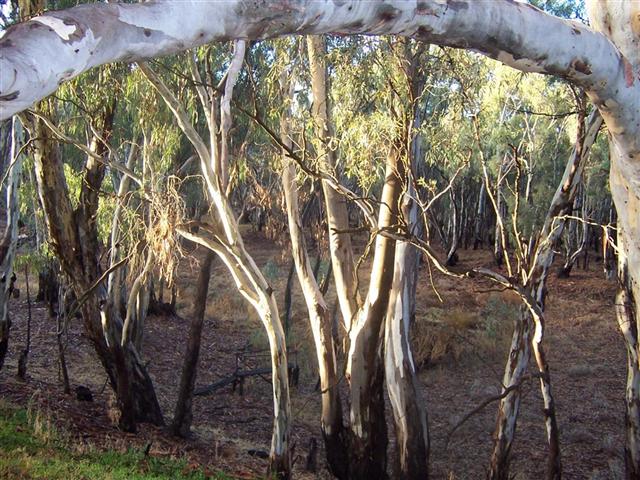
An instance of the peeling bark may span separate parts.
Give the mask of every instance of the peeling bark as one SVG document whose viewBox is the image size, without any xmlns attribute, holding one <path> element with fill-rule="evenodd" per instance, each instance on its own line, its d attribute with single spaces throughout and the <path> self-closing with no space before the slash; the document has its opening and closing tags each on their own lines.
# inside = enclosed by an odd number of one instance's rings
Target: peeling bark
<svg viewBox="0 0 640 480">
<path fill-rule="evenodd" d="M 487 478 L 491 480 L 507 480 L 511 478 L 509 471 L 511 447 L 514 439 L 520 404 L 520 395 L 518 389 L 526 372 L 530 357 L 530 350 L 529 345 L 531 334 L 531 325 L 530 318 L 526 315 L 521 314 L 514 321 L 514 328 L 510 350 L 502 382 L 504 393 L 508 387 L 513 389 L 500 401 L 494 436 L 494 446 Z"/>
<path fill-rule="evenodd" d="M 137 4 L 115 4 L 83 5 L 59 12 L 52 12 L 10 28 L 0 41 L 0 118 L 6 118 L 55 90 L 60 83 L 102 63 L 169 54 L 209 42 L 233 38 L 261 38 L 295 33 L 398 34 L 437 44 L 477 50 L 517 69 L 560 76 L 585 90 L 602 115 L 611 135 L 611 190 L 619 215 L 619 223 L 629 279 L 629 287 L 635 298 L 640 297 L 640 138 L 640 94 L 637 2 L 591 1 L 590 8 L 593 23 L 605 36 L 577 23 L 554 18 L 525 3 L 504 0 L 489 2 L 462 0 L 443 2 L 439 0 L 370 2 L 341 1 L 328 2 L 276 0 L 268 2 L 233 0 L 212 3 L 193 1 L 148 2 Z M 634 315 L 639 316 L 637 303 Z"/>
<path fill-rule="evenodd" d="M 409 272 L 415 263 L 410 251 L 414 248 L 407 242 L 396 242 L 394 272 L 385 324 L 385 369 L 387 390 L 392 408 L 396 435 L 396 455 L 395 466 L 396 478 L 411 480 L 428 479 L 429 436 L 425 409 L 421 398 L 418 380 L 412 355 L 409 336 L 410 296 L 415 295 L 415 291 L 409 291 Z M 408 220 L 413 202 L 411 192 L 403 200 L 403 213 Z"/>
<path fill-rule="evenodd" d="M 558 217 L 570 214 L 590 149 L 594 142 L 602 124 L 602 117 L 595 109 L 585 123 L 584 116 L 580 117 L 577 137 L 574 150 L 565 168 L 563 176 L 550 205 L 536 248 L 531 274 L 522 289 L 530 294 L 532 304 L 522 306 L 519 316 L 515 321 L 509 357 L 505 367 L 503 382 L 503 393 L 508 388 L 521 384 L 527 369 L 532 347 L 540 375 L 541 389 L 545 406 L 544 411 L 549 447 L 549 460 L 547 478 L 552 479 L 559 478 L 561 474 L 559 439 L 554 402 L 551 392 L 550 375 L 542 343 L 544 334 L 544 313 L 546 290 L 546 281 L 554 258 L 556 245 L 561 237 L 566 220 Z M 512 443 L 514 438 L 520 401 L 520 391 L 517 387 L 511 391 L 500 402 L 494 437 L 494 446 L 488 478 L 495 480 L 509 479 L 509 457 Z"/>
<path fill-rule="evenodd" d="M 336 355 L 333 341 L 331 313 L 315 280 L 306 250 L 301 222 L 298 213 L 298 207 L 294 165 L 290 162 L 284 169 L 283 180 L 293 254 L 299 281 L 302 288 L 308 312 L 316 349 L 322 396 L 321 428 L 330 471 L 339 479 L 347 479 L 348 460 L 348 449 L 342 415 L 342 409 L 339 394 Z"/>
<path fill-rule="evenodd" d="M 589 95 L 600 110 L 610 133 L 609 148 L 611 157 L 610 188 L 617 209 L 618 243 L 618 279 L 620 285 L 616 304 L 621 331 L 627 345 L 628 363 L 626 406 L 625 459 L 627 479 L 640 478 L 640 390 L 639 365 L 640 348 L 637 340 L 638 322 L 640 318 L 640 213 L 640 94 L 636 93 L 640 86 L 640 5 L 636 2 L 596 1 L 588 0 L 587 5 L 590 18 L 595 28 L 603 32 L 620 51 L 625 72 L 625 84 L 619 88 L 628 92 L 636 90 L 634 104 L 624 107 L 619 104 L 623 99 L 615 98 L 604 104 L 591 93 Z M 626 318 L 628 323 L 620 323 Z M 621 301 L 624 306 L 622 312 Z"/>
<path fill-rule="evenodd" d="M 628 265 L 622 240 L 624 236 L 619 233 L 618 240 L 618 290 L 615 303 L 618 323 L 627 349 L 627 380 L 625 398 L 625 455 L 626 479 L 630 480 L 640 478 L 640 358 L 639 354 L 640 350 L 638 335 L 639 330 L 638 303 L 633 291 L 632 280 L 629 275 Z"/>
<path fill-rule="evenodd" d="M 72 281 L 72 287 L 77 298 L 81 298 L 92 289 L 101 275 L 99 261 L 97 232 L 95 222 L 99 188 L 102 181 L 103 167 L 95 161 L 87 161 L 78 210 L 72 210 L 57 142 L 53 141 L 42 121 L 35 120 L 33 136 L 36 140 L 34 160 L 38 194 L 42 203 L 51 245 L 64 271 Z M 120 427 L 127 431 L 135 431 L 137 421 L 163 425 L 162 415 L 152 382 L 136 351 L 131 344 L 120 346 L 120 331 L 122 324 L 119 314 L 107 300 L 107 289 L 99 285 L 82 306 L 81 310 L 86 334 L 93 345 L 115 391 L 120 411 Z M 100 142 L 93 145 L 98 155 L 105 153 L 107 147 Z M 109 135 L 103 133 L 102 137 L 107 139 Z"/>
<path fill-rule="evenodd" d="M 386 478 L 386 453 L 387 437 L 383 395 L 384 367 L 382 363 L 382 338 L 384 334 L 384 319 L 387 312 L 393 279 L 395 247 L 395 240 L 378 234 L 375 243 L 375 251 L 367 296 L 352 328 L 350 336 L 350 348 L 346 373 L 350 388 L 350 478 L 361 480 Z M 400 147 L 393 145 L 388 155 L 383 189 L 381 197 L 378 225 L 378 229 L 395 229 L 398 221 L 400 196 L 402 189 L 401 177 L 403 168 L 400 158 Z"/>
</svg>

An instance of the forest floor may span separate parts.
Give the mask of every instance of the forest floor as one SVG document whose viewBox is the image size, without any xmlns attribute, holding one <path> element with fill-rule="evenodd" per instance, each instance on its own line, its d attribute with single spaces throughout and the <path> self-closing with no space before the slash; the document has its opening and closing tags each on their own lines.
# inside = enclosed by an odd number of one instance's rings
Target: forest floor
<svg viewBox="0 0 640 480">
<path fill-rule="evenodd" d="M 160 428 L 142 425 L 137 435 L 120 432 L 112 426 L 113 400 L 103 371 L 83 333 L 80 320 L 72 320 L 64 337 L 72 389 L 81 384 L 93 390 L 94 402 L 79 402 L 74 395 L 64 395 L 59 378 L 55 322 L 42 304 L 32 304 L 32 340 L 26 383 L 15 379 L 18 353 L 25 341 L 27 309 L 24 285 L 20 285 L 22 296 L 11 303 L 13 324 L 7 361 L 0 375 L 0 398 L 19 406 L 37 408 L 65 433 L 74 449 L 149 450 L 150 456 L 184 458 L 187 464 L 227 472 L 237 478 L 261 478 L 268 463 L 254 453 L 269 451 L 272 420 L 272 399 L 269 378 L 255 377 L 246 380 L 241 391 L 228 387 L 194 400 L 193 439 L 185 441 L 172 437 Z M 420 275 L 413 343 L 430 424 L 432 479 L 482 479 L 489 461 L 497 403 L 490 403 L 448 436 L 454 426 L 470 411 L 499 392 L 504 362 L 507 355 L 514 316 L 518 310 L 517 298 L 477 280 L 460 280 L 433 273 L 423 266 Z M 569 279 L 550 278 L 547 305 L 547 348 L 561 434 L 564 479 L 622 479 L 626 356 L 615 318 L 614 303 L 615 284 L 604 279 L 600 265 L 595 261 L 588 271 L 576 268 Z M 216 261 L 212 274 L 197 386 L 208 385 L 235 372 L 237 352 L 260 352 L 266 348 L 266 339 L 257 316 L 237 292 L 224 266 Z M 293 311 L 289 338 L 290 362 L 300 366 L 300 383 L 292 388 L 293 432 L 295 478 L 329 478 L 324 465 L 319 425 L 320 397 L 316 391 L 315 357 L 306 313 L 298 285 L 295 281 Z M 171 420 L 175 403 L 198 270 L 197 261 L 184 260 L 178 280 L 178 316 L 150 317 L 147 321 L 143 354 L 167 420 Z M 542 478 L 545 467 L 546 447 L 540 391 L 536 380 L 525 384 L 511 471 L 518 480 Z M 281 308 L 291 256 L 259 233 L 247 234 L 247 246 L 274 288 Z M 460 250 L 459 271 L 492 263 L 489 251 Z M 318 444 L 318 474 L 304 471 L 312 439 Z M 245 354 L 245 369 L 268 366 L 268 358 Z M 335 292 L 328 295 L 329 304 L 334 304 Z M 363 271 L 361 285 L 365 285 L 367 273 Z"/>
</svg>

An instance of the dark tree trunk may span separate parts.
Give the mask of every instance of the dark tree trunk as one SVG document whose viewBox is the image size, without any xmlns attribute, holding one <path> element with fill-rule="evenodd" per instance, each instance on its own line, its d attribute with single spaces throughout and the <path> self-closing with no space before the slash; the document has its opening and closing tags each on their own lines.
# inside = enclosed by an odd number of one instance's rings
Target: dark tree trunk
<svg viewBox="0 0 640 480">
<path fill-rule="evenodd" d="M 58 300 L 58 291 L 59 287 L 58 276 L 59 267 L 55 261 L 47 262 L 42 270 L 38 274 L 38 290 L 36 298 L 36 301 L 46 303 L 49 307 L 51 314 L 53 310 L 53 306 Z"/>
<path fill-rule="evenodd" d="M 349 457 L 349 478 L 356 480 L 383 480 L 388 478 L 387 471 L 387 453 L 388 435 L 385 414 L 384 391 L 384 368 L 381 357 L 378 355 L 373 365 L 374 373 L 369 376 L 370 384 L 367 394 L 367 398 L 360 401 L 367 404 L 370 416 L 366 423 L 367 439 L 356 435 L 351 435 Z"/>
<path fill-rule="evenodd" d="M 61 375 L 65 394 L 70 394 L 71 390 L 65 352 L 65 345 L 63 344 L 62 337 L 66 329 L 67 320 L 67 313 L 64 296 L 62 288 L 59 288 L 58 297 L 58 303 L 59 307 L 56 316 L 56 324 L 57 332 L 56 332 L 59 360 L 59 371 Z"/>
<path fill-rule="evenodd" d="M 291 262 L 287 278 L 286 288 L 284 294 L 284 302 L 283 323 L 285 335 L 286 338 L 289 338 L 289 333 L 291 326 L 292 317 L 293 313 L 293 304 L 292 297 L 293 293 L 294 277 L 296 271 L 294 262 Z"/>
<path fill-rule="evenodd" d="M 91 298 L 82 308 L 82 314 L 86 335 L 92 343 L 97 354 L 109 377 L 110 382 L 116 394 L 118 406 L 121 411 L 120 428 L 126 431 L 135 431 L 135 421 L 157 425 L 163 425 L 164 421 L 152 382 L 138 354 L 130 343 L 124 346 L 120 346 L 119 335 L 108 345 L 105 341 L 105 336 L 100 319 L 104 317 L 112 317 L 108 322 L 121 327 L 121 321 L 115 310 L 107 308 L 100 308 L 97 299 Z"/>
<path fill-rule="evenodd" d="M 201 343 L 201 335 L 203 326 L 213 260 L 215 255 L 211 250 L 207 250 L 198 275 L 194 305 L 193 317 L 191 322 L 179 390 L 173 421 L 171 425 L 171 430 L 174 435 L 185 437 L 189 436 L 192 419 L 192 403 Z"/>
<path fill-rule="evenodd" d="M 163 425 L 162 413 L 150 377 L 132 344 L 120 345 L 121 318 L 117 311 L 106 302 L 106 290 L 103 284 L 94 289 L 94 284 L 102 275 L 98 252 L 100 247 L 97 235 L 96 215 L 99 201 L 98 193 L 104 176 L 104 166 L 91 157 L 87 160 L 78 209 L 74 210 L 71 204 L 63 169 L 63 164 L 57 142 L 52 140 L 46 127 L 39 120 L 35 120 L 34 131 L 36 140 L 34 160 L 38 192 L 43 208 L 51 245 L 64 271 L 72 282 L 71 286 L 77 299 L 85 299 L 80 309 L 83 318 L 85 333 L 93 345 L 115 391 L 121 412 L 120 427 L 127 431 L 135 431 L 135 420 Z M 108 139 L 112 119 L 112 108 L 105 113 L 103 138 Z M 91 146 L 97 155 L 106 155 L 107 147 L 100 142 Z"/>
<path fill-rule="evenodd" d="M 27 311 L 27 323 L 26 328 L 27 328 L 25 345 L 19 356 L 18 365 L 18 369 L 17 376 L 24 381 L 26 378 L 28 356 L 30 352 L 31 332 L 31 323 L 32 317 L 30 293 L 30 289 L 28 273 L 28 267 L 25 266 L 24 272 L 25 272 L 26 291 Z"/>
</svg>

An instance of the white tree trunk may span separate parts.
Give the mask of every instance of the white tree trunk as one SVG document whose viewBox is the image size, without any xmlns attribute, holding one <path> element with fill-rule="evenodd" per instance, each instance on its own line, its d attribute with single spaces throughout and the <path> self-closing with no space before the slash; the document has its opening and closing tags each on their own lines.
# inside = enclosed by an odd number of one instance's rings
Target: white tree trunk
<svg viewBox="0 0 640 480">
<path fill-rule="evenodd" d="M 428 478 L 429 435 L 427 425 L 426 411 L 421 396 L 410 344 L 409 327 L 411 314 L 410 297 L 416 293 L 410 290 L 410 271 L 416 265 L 411 250 L 415 248 L 408 242 L 397 241 L 395 249 L 394 273 L 385 323 L 385 340 L 384 345 L 386 384 L 394 419 L 396 438 L 396 463 L 395 468 L 397 478 L 423 480 Z M 410 213 L 413 205 L 411 192 L 403 200 L 403 213 L 406 219 L 410 220 Z"/>
<path fill-rule="evenodd" d="M 510 479 L 509 472 L 510 454 L 516 427 L 520 404 L 520 387 L 528 366 L 530 355 L 529 345 L 531 334 L 531 322 L 529 316 L 522 313 L 514 321 L 514 330 L 509 354 L 502 382 L 503 386 L 502 394 L 507 394 L 501 399 L 498 411 L 494 436 L 494 446 L 487 478 L 491 480 L 506 480 Z"/>
<path fill-rule="evenodd" d="M 323 180 L 322 185 L 325 201 L 325 207 L 329 232 L 329 242 L 334 279 L 339 303 L 345 329 L 348 335 L 361 302 L 357 286 L 354 257 L 350 233 L 344 231 L 349 229 L 349 225 L 346 198 L 334 189 L 327 180 Z M 315 144 L 318 156 L 323 164 L 323 169 L 335 175 L 337 159 L 335 150 L 329 146 L 332 141 L 332 127 L 330 119 L 329 100 L 327 88 L 327 69 L 325 55 L 325 41 L 323 37 L 310 35 L 307 39 L 307 45 L 311 75 L 313 99 L 313 119 L 316 132 L 316 140 Z"/>
<path fill-rule="evenodd" d="M 545 406 L 545 422 L 550 448 L 548 478 L 555 478 L 560 475 L 561 470 L 559 457 L 558 432 L 547 364 L 542 343 L 544 335 L 544 306 L 548 273 L 554 259 L 555 247 L 561 237 L 566 220 L 560 217 L 570 214 L 588 155 L 602 124 L 602 117 L 594 110 L 585 123 L 583 118 L 579 119 L 578 133 L 574 150 L 567 164 L 562 178 L 552 200 L 537 244 L 530 276 L 523 287 L 531 294 L 533 304 L 522 308 L 515 324 L 509 356 L 505 369 L 503 384 L 503 393 L 507 393 L 500 403 L 494 439 L 494 450 L 492 456 L 489 478 L 496 480 L 502 480 L 508 478 L 509 455 L 514 436 L 520 400 L 520 386 L 526 373 L 532 346 L 541 377 L 541 389 Z M 533 338 L 531 328 L 535 328 Z"/>
<path fill-rule="evenodd" d="M 131 177 L 127 175 L 123 175 L 118 186 L 117 196 L 118 200 L 113 213 L 110 236 L 110 259 L 109 264 L 110 268 L 116 265 L 121 259 L 121 243 L 120 245 L 123 212 L 129 189 Z M 123 269 L 115 269 L 109 273 L 107 283 L 107 296 L 110 302 L 118 309 L 123 302 L 123 283 L 125 275 Z M 133 141 L 127 159 L 126 167 L 133 172 L 135 162 L 137 161 L 138 147 L 137 143 Z"/>
<path fill-rule="evenodd" d="M 337 478 L 344 480 L 348 479 L 348 445 L 342 415 L 342 409 L 339 391 L 338 372 L 332 327 L 332 316 L 315 277 L 307 251 L 297 192 L 295 163 L 283 153 L 284 168 L 282 178 L 291 244 L 291 249 L 298 278 L 306 304 L 315 345 L 320 383 L 322 404 L 321 427 L 329 469 Z M 291 109 L 287 108 L 281 118 L 281 132 L 285 143 L 290 149 L 293 143 L 290 138 L 290 121 Z M 282 82 L 285 92 L 288 82 Z"/>
<path fill-rule="evenodd" d="M 0 369 L 2 369 L 8 348 L 10 324 L 9 311 L 9 303 L 12 285 L 13 265 L 16 250 L 19 215 L 18 188 L 20 181 L 23 157 L 19 152 L 23 141 L 22 124 L 18 118 L 14 116 L 11 127 L 11 136 L 7 139 L 11 142 L 10 157 L 7 163 L 6 182 L 6 223 L 3 235 L 0 242 Z"/>
<path fill-rule="evenodd" d="M 278 0 L 259 2 L 240 0 L 214 2 L 165 0 L 138 4 L 105 4 L 83 5 L 59 12 L 51 12 L 10 28 L 0 40 L 0 119 L 6 118 L 56 90 L 60 83 L 102 63 L 165 55 L 214 41 L 232 38 L 260 38 L 289 34 L 329 33 L 352 34 L 398 34 L 437 44 L 477 50 L 517 69 L 560 76 L 582 88 L 600 111 L 611 135 L 611 191 L 618 210 L 620 231 L 628 276 L 628 293 L 635 299 L 640 297 L 640 133 L 640 65 L 638 1 L 591 1 L 590 10 L 594 25 L 610 36 L 613 43 L 605 36 L 581 24 L 552 17 L 526 3 L 498 0 L 492 2 L 427 0 L 363 2 L 344 0 L 331 2 Z M 635 301 L 635 317 L 639 316 L 639 302 Z"/>
<path fill-rule="evenodd" d="M 105 4 L 83 5 L 57 12 L 50 12 L 10 28 L 0 40 L 0 119 L 6 118 L 56 90 L 59 84 L 91 68 L 108 62 L 146 58 L 173 53 L 210 42 L 233 38 L 262 38 L 276 35 L 332 32 L 344 34 L 398 34 L 437 44 L 474 49 L 520 70 L 558 75 L 583 88 L 600 111 L 611 134 L 612 167 L 611 188 L 628 240 L 625 244 L 635 297 L 640 289 L 640 224 L 637 220 L 640 206 L 640 95 L 637 2 L 590 2 L 593 23 L 611 36 L 615 45 L 604 36 L 581 24 L 552 17 L 525 3 L 500 0 L 485 2 L 466 0 L 443 2 L 439 0 L 368 2 L 347 1 L 331 2 L 276 0 L 255 3 L 244 0 L 213 2 L 164 0 L 139 4 Z"/>
<path fill-rule="evenodd" d="M 393 279 L 395 240 L 378 234 L 375 241 L 375 248 L 368 292 L 365 300 L 352 327 L 350 335 L 350 346 L 346 374 L 350 389 L 350 428 L 351 440 L 350 451 L 350 478 L 357 479 L 384 478 L 386 467 L 386 424 L 384 415 L 383 380 L 383 368 L 381 354 L 384 321 L 387 311 Z M 384 184 L 381 196 L 378 224 L 379 229 L 393 228 L 397 223 L 400 197 L 402 188 L 400 177 L 402 168 L 398 147 L 394 145 L 388 155 Z"/>
<path fill-rule="evenodd" d="M 497 265 L 500 266 L 504 263 L 504 256 L 509 254 L 506 250 L 508 246 L 507 241 L 508 235 L 505 234 L 505 229 L 504 224 L 506 223 L 508 214 L 506 201 L 504 197 L 503 187 L 503 183 L 508 170 L 508 156 L 505 154 L 499 169 L 498 176 L 496 182 L 495 205 L 495 213 L 497 217 L 494 232 L 494 257 Z"/>
<path fill-rule="evenodd" d="M 625 261 L 623 257 L 619 262 L 619 275 L 620 287 L 616 297 L 616 307 L 617 319 L 627 347 L 627 356 L 628 364 L 625 400 L 626 411 L 625 420 L 625 454 L 626 476 L 628 480 L 640 478 L 640 460 L 639 456 L 640 448 L 640 404 L 638 400 L 640 393 L 640 370 L 638 352 L 639 347 L 638 340 L 638 319 L 636 315 L 637 307 L 628 284 L 629 280 L 625 266 Z"/>
<path fill-rule="evenodd" d="M 272 379 L 274 410 L 274 422 L 270 458 L 270 472 L 280 478 L 289 478 L 291 473 L 291 462 L 289 440 L 291 420 L 286 341 L 273 291 L 253 259 L 245 248 L 235 217 L 222 183 L 227 179 L 220 176 L 222 162 L 219 156 L 216 139 L 211 137 L 211 153 L 192 124 L 183 106 L 157 75 L 146 65 L 140 64 L 141 69 L 150 82 L 163 98 L 173 113 L 180 127 L 193 146 L 200 160 L 201 168 L 210 202 L 216 213 L 216 225 L 211 226 L 207 236 L 193 234 L 187 229 L 178 229 L 179 233 L 184 237 L 214 251 L 225 264 L 233 277 L 239 292 L 248 300 L 260 318 L 266 331 L 270 348 L 272 367 Z M 244 54 L 244 48 L 236 45 L 236 57 Z M 240 68 L 242 62 L 231 62 L 231 68 Z M 217 129 L 210 125 L 210 134 L 214 136 Z M 205 112 L 211 105 L 203 105 Z M 226 114 L 224 109 L 222 115 Z"/>
<path fill-rule="evenodd" d="M 620 108 L 618 103 L 624 99 L 614 99 L 600 103 L 594 100 L 601 112 L 610 132 L 609 145 L 611 159 L 610 188 L 617 209 L 618 243 L 618 275 L 619 287 L 616 304 L 619 324 L 626 343 L 628 355 L 628 368 L 626 398 L 626 432 L 625 459 L 627 479 L 640 478 L 640 348 L 637 335 L 640 318 L 640 97 L 638 90 L 640 84 L 640 1 L 617 2 L 612 0 L 593 1 L 589 0 L 587 4 L 592 25 L 610 38 L 620 51 L 620 62 L 625 74 L 625 85 L 620 87 L 628 93 L 635 91 L 635 102 L 628 109 Z"/>
<path fill-rule="evenodd" d="M 453 3 L 436 0 L 369 2 L 348 1 L 330 2 L 275 0 L 255 3 L 242 0 L 230 0 L 212 3 L 195 0 L 165 0 L 138 4 L 104 4 L 84 5 L 57 12 L 50 12 L 10 28 L 2 39 L 0 63 L 0 98 L 3 118 L 30 106 L 37 100 L 56 90 L 60 82 L 70 79 L 95 66 L 114 61 L 129 61 L 170 54 L 207 43 L 233 38 L 261 38 L 294 33 L 397 34 L 444 45 L 476 49 L 520 70 L 560 75 L 585 88 L 600 107 L 609 110 L 612 121 L 628 124 L 638 114 L 632 110 L 638 103 L 634 72 L 629 73 L 627 62 L 637 65 L 638 52 L 625 53 L 627 60 L 603 37 L 581 24 L 552 17 L 527 4 L 504 0 L 489 2 L 462 0 Z M 637 2 L 610 2 L 610 21 L 620 25 L 633 25 L 630 36 L 628 27 L 618 30 L 628 37 L 637 36 Z"/>
</svg>

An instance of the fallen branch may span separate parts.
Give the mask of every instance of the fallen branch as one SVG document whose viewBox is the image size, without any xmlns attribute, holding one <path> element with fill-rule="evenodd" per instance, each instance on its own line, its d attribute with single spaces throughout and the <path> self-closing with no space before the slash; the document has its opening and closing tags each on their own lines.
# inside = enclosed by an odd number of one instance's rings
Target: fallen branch
<svg viewBox="0 0 640 480">
<path fill-rule="evenodd" d="M 271 367 L 265 367 L 256 369 L 241 371 L 242 370 L 237 371 L 232 375 L 224 378 L 214 383 L 207 386 L 200 387 L 194 390 L 194 396 L 202 396 L 211 394 L 220 389 L 228 385 L 234 384 L 237 380 L 253 376 L 260 376 L 272 373 Z M 296 367 L 293 365 L 289 364 L 288 368 L 290 372 Z"/>
</svg>

